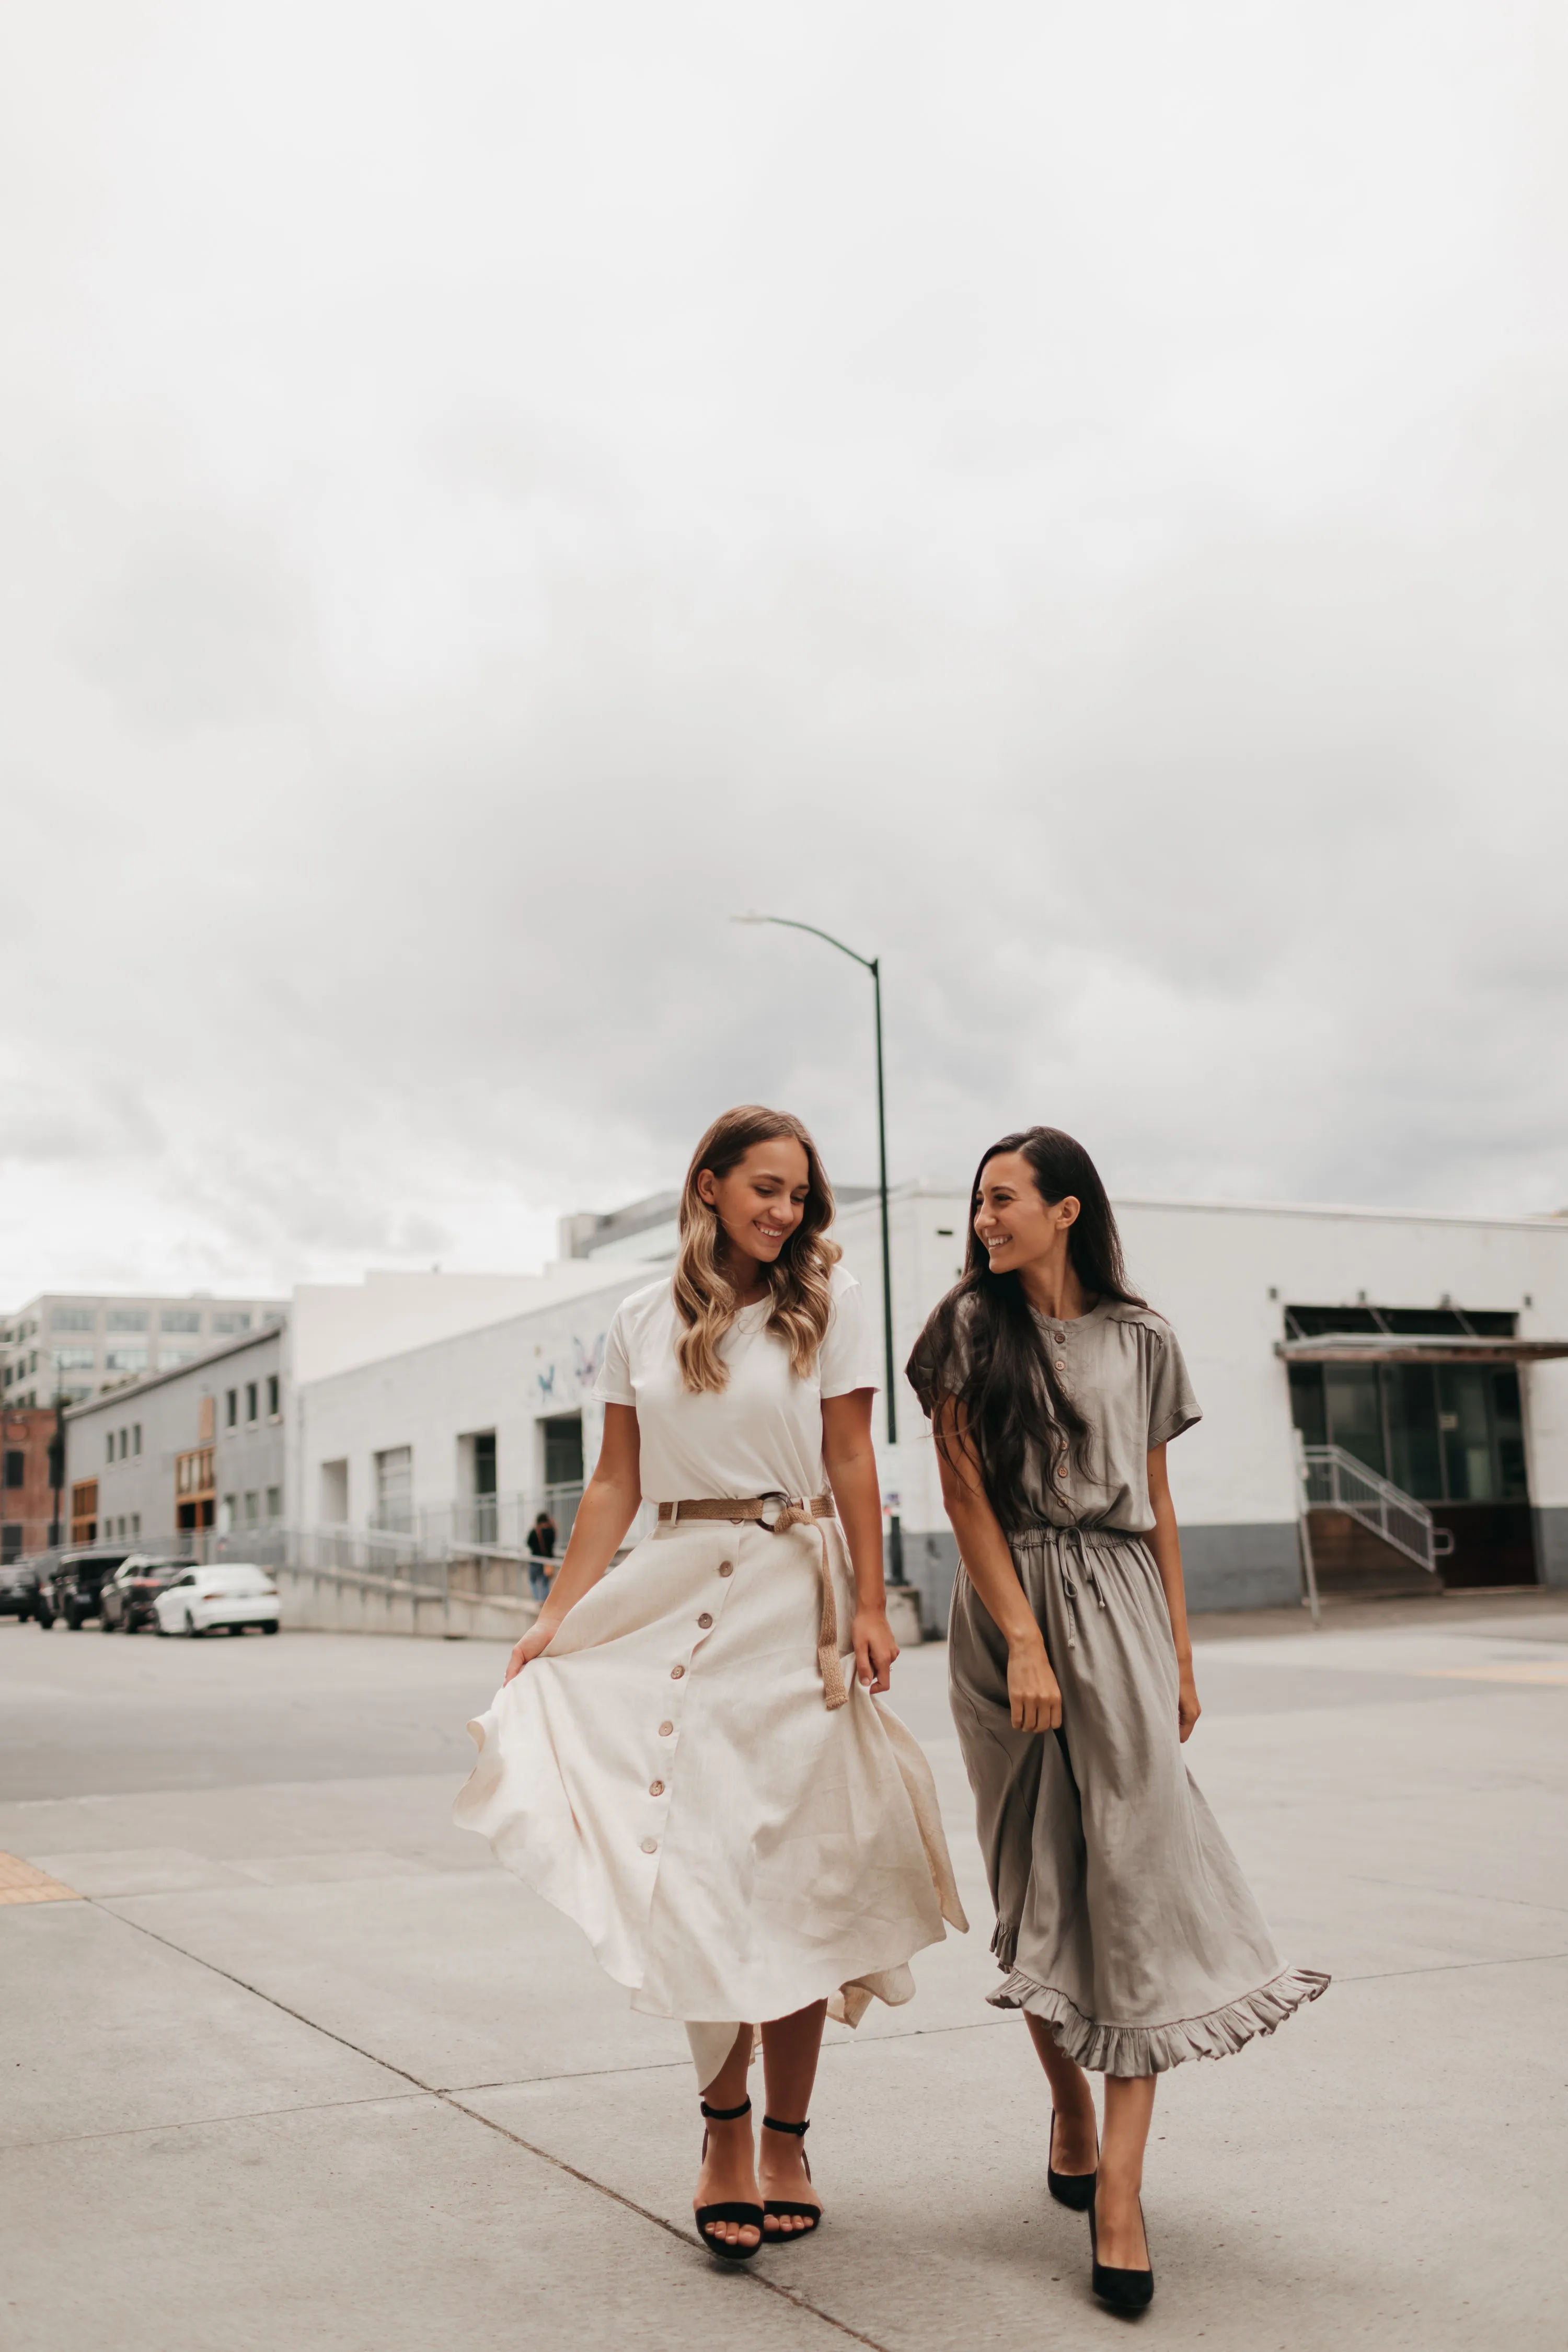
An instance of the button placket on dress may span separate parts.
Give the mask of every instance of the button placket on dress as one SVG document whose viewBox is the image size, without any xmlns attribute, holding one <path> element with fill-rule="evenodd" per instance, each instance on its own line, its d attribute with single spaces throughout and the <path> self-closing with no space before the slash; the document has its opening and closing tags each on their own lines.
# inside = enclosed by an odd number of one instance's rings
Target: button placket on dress
<svg viewBox="0 0 1568 2352">
<path fill-rule="evenodd" d="M 712 1608 L 700 1611 L 693 1622 L 695 1637 L 686 1660 L 678 1660 L 669 1669 L 669 1680 L 679 1686 L 686 1682 L 697 1650 L 716 1623 L 716 1613 L 729 1590 L 734 1569 L 734 1560 L 727 1556 L 718 1564 L 719 1591 Z M 679 1740 L 679 1725 L 674 1713 L 661 1720 L 657 1734 L 659 1740 L 671 1745 L 670 1758 L 657 1768 L 647 1786 L 647 1797 L 660 1807 L 658 1826 L 662 1829 L 668 1822 L 668 1804 L 672 1792 L 674 1748 Z M 639 1839 L 639 1852 L 651 1858 L 659 1852 L 661 1838 L 650 1832 Z M 685 1696 L 683 1688 L 672 1696 L 671 1706 Z"/>
</svg>

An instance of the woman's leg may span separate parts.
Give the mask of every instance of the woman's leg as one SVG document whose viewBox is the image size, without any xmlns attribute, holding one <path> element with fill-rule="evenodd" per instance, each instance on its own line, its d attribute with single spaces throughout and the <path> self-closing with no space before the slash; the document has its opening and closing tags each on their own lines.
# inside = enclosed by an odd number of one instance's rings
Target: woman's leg
<svg viewBox="0 0 1568 2352">
<path fill-rule="evenodd" d="M 808 2116 L 826 2011 L 826 2001 L 820 2001 L 784 2018 L 763 2023 L 762 2030 L 766 2112 L 782 2122 L 803 2122 Z M 763 2129 L 760 2174 L 763 2196 L 820 2208 L 820 2201 L 806 2174 L 802 2137 Z M 765 2235 L 787 2235 L 814 2226 L 801 2217 L 768 2216 L 764 2223 Z"/>
<path fill-rule="evenodd" d="M 1149 2255 L 1139 2205 L 1144 2152 L 1153 2110 L 1157 2076 L 1122 2078 L 1105 2077 L 1105 2118 L 1096 2196 L 1099 2261 L 1109 2268 L 1142 2269 L 1149 2267 Z"/>
<path fill-rule="evenodd" d="M 694 2201 L 696 2206 L 734 2202 L 761 2204 L 757 2180 L 752 2117 L 748 2115 L 729 2122 L 706 2121 L 708 2143 Z M 724 2065 L 701 2094 L 705 2104 L 724 2110 L 742 2105 L 748 2095 L 747 2078 L 753 2037 L 752 2026 L 742 2023 Z M 732 2244 L 753 2245 L 759 2242 L 756 2228 L 729 2221 L 713 2223 L 709 2234 Z"/>
<path fill-rule="evenodd" d="M 1048 2160 L 1052 2168 L 1067 2175 L 1093 2173 L 1097 2163 L 1097 2122 L 1090 2084 L 1087 2074 L 1063 2051 L 1052 2028 L 1043 2020 L 1026 2012 L 1030 2035 L 1051 2088 L 1055 2116 L 1053 2144 Z"/>
</svg>

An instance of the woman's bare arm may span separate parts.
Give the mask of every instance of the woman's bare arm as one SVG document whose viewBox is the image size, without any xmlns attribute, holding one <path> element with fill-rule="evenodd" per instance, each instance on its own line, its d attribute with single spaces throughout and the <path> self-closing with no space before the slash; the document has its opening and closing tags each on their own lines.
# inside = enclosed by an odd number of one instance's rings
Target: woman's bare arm
<svg viewBox="0 0 1568 2352">
<path fill-rule="evenodd" d="M 605 1575 L 640 1504 L 640 1437 L 635 1408 L 611 1403 L 605 1407 L 605 1424 L 599 1458 L 577 1510 L 565 1554 L 533 1625 L 513 1649 L 505 1677 L 507 1683 L 545 1649 L 571 1608 Z"/>
<path fill-rule="evenodd" d="M 1156 1523 L 1149 1542 L 1161 1577 L 1173 1631 L 1179 1672 L 1178 1721 L 1180 1740 L 1185 1743 L 1202 1713 L 1195 1687 L 1178 1528 L 1168 1481 L 1165 1444 L 1150 1451 L 1147 1457 L 1148 1488 Z"/>
<path fill-rule="evenodd" d="M 1030 1732 L 1053 1732 L 1062 1722 L 1061 1693 L 1048 1659 L 1042 1633 L 1025 1593 L 1005 1538 L 984 1491 L 979 1461 L 968 1431 L 966 1412 L 956 1399 L 940 1399 L 933 1420 L 943 1500 L 966 1575 L 1008 1645 L 1008 1687 L 1013 1727 Z"/>
<path fill-rule="evenodd" d="M 858 1679 L 869 1692 L 883 1692 L 890 1686 L 890 1670 L 900 1653 L 886 1615 L 880 1487 L 871 1432 L 875 1391 L 864 1389 L 822 1402 L 824 1460 L 856 1580 L 857 1604 L 853 1633 Z"/>
</svg>

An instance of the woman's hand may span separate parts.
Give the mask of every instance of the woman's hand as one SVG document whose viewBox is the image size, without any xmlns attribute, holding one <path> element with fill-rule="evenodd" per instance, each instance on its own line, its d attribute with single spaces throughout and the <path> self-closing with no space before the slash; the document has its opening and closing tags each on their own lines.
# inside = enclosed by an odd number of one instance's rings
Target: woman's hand
<svg viewBox="0 0 1568 2352">
<path fill-rule="evenodd" d="M 503 1682 L 508 1685 L 527 1664 L 544 1651 L 559 1627 L 559 1619 L 547 1623 L 541 1616 L 515 1645 L 510 1659 Z"/>
<path fill-rule="evenodd" d="M 1194 1728 L 1202 1711 L 1196 1689 L 1193 1664 L 1190 1657 L 1179 1663 L 1178 1723 L 1180 1741 L 1184 1744 Z"/>
<path fill-rule="evenodd" d="M 900 1654 L 884 1607 L 861 1607 L 855 1612 L 852 1635 L 855 1652 L 857 1679 L 872 1695 L 889 1690 L 891 1667 Z"/>
<path fill-rule="evenodd" d="M 1013 1728 L 1026 1732 L 1046 1734 L 1059 1728 L 1063 1718 L 1061 1693 L 1037 1627 L 1031 1640 L 1026 1634 L 1009 1645 L 1007 1678 Z"/>
</svg>

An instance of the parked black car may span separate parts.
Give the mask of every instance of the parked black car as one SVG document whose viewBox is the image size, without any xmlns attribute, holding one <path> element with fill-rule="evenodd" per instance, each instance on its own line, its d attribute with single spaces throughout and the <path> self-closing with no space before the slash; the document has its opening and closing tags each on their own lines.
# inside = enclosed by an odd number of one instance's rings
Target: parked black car
<svg viewBox="0 0 1568 2352">
<path fill-rule="evenodd" d="M 37 1559 L 22 1559 L 0 1567 L 0 1614 L 9 1614 L 25 1621 L 37 1612 L 41 1570 Z"/>
<path fill-rule="evenodd" d="M 87 1618 L 100 1614 L 101 1589 L 129 1556 L 128 1546 L 112 1549 L 85 1548 L 64 1550 L 41 1588 L 40 1598 L 50 1613 L 39 1616 L 41 1623 L 51 1624 L 55 1615 L 62 1616 L 70 1630 L 79 1630 Z"/>
<path fill-rule="evenodd" d="M 156 1594 L 192 1566 L 189 1559 L 175 1559 L 133 1554 L 101 1586 L 100 1612 L 104 1633 L 119 1630 L 132 1634 L 144 1626 L 157 1624 L 153 1604 Z"/>
</svg>

